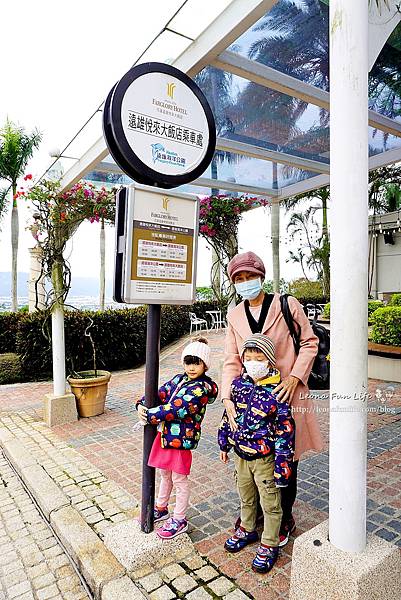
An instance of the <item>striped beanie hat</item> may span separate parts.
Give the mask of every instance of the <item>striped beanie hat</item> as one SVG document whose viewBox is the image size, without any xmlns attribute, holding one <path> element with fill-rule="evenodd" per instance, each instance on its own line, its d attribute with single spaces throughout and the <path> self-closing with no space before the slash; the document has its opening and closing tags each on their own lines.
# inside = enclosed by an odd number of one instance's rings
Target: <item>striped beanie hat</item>
<svg viewBox="0 0 401 600">
<path fill-rule="evenodd" d="M 247 338 L 243 344 L 242 349 L 241 358 L 243 358 L 244 351 L 247 349 L 255 348 L 259 350 L 264 353 L 273 367 L 276 367 L 275 348 L 274 342 L 268 337 L 260 333 L 256 333 Z"/>
</svg>

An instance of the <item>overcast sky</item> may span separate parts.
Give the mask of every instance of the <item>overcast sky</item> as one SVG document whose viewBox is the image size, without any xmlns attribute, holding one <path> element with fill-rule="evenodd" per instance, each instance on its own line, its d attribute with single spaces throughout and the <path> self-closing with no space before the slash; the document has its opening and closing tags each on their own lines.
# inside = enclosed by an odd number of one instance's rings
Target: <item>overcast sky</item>
<svg viewBox="0 0 401 600">
<path fill-rule="evenodd" d="M 67 3 L 56 3 L 45 0 L 39 2 L 21 1 L 3 3 L 1 10 L 2 22 L 2 34 L 0 40 L 2 91 L 0 98 L 0 124 L 8 118 L 30 130 L 36 127 L 43 133 L 43 143 L 26 170 L 37 178 L 50 164 L 49 149 L 63 148 L 104 99 L 111 87 L 130 67 L 142 51 L 180 5 L 183 0 L 155 0 L 139 1 L 71 0 Z M 83 224 L 75 235 L 69 251 L 72 271 L 77 276 L 97 276 L 99 269 L 98 239 L 99 229 L 97 224 Z M 254 249 L 266 260 L 268 278 L 272 278 L 271 255 L 269 210 L 260 209 L 246 216 L 240 227 L 239 243 L 242 250 Z M 217 12 L 228 4 L 228 0 L 204 0 L 200 3 L 192 1 L 191 9 L 180 19 L 179 28 L 191 33 L 196 24 L 205 22 L 209 10 Z M 20 206 L 20 230 L 19 271 L 29 271 L 28 247 L 33 245 L 31 236 L 25 229 L 30 213 L 21 201 Z M 11 211 L 2 220 L 0 235 L 0 271 L 11 271 L 10 224 Z M 71 150 L 73 155 L 81 153 L 101 135 L 100 119 L 96 119 L 89 134 L 81 137 Z M 199 255 L 198 284 L 208 284 L 210 268 L 210 252 L 202 242 Z M 285 262 L 288 249 L 283 238 L 281 267 L 283 276 L 288 279 L 300 276 L 299 268 Z M 177 55 L 182 39 L 175 45 L 168 39 L 153 58 L 167 60 Z M 107 232 L 107 259 L 108 279 L 112 273 L 114 240 L 111 227 Z M 0 290 L 0 295 L 6 295 L 9 290 Z"/>
</svg>

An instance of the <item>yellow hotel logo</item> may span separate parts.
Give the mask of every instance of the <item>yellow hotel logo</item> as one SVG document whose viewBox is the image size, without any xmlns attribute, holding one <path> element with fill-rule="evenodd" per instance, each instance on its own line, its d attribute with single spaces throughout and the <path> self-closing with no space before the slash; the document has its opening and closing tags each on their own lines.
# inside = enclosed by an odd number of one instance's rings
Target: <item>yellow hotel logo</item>
<svg viewBox="0 0 401 600">
<path fill-rule="evenodd" d="M 163 197 L 163 210 L 168 211 L 168 204 L 170 201 L 171 200 L 167 197 Z"/>
<path fill-rule="evenodd" d="M 174 96 L 175 87 L 176 89 L 176 84 L 171 82 L 172 83 L 167 83 L 167 94 L 172 100 Z"/>
</svg>

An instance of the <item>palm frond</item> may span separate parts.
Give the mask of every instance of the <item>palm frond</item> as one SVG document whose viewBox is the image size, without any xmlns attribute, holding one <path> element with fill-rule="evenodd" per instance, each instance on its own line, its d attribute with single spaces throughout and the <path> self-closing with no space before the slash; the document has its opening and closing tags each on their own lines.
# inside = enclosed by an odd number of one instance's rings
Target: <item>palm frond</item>
<svg viewBox="0 0 401 600">
<path fill-rule="evenodd" d="M 10 187 L 6 188 L 0 189 L 0 231 L 1 229 L 1 222 L 6 213 L 8 208 L 7 197 L 8 194 L 11 188 Z"/>
<path fill-rule="evenodd" d="M 5 179 L 14 185 L 24 172 L 27 164 L 33 154 L 34 150 L 38 148 L 42 137 L 41 133 L 36 129 L 30 133 L 26 133 L 24 128 L 15 124 L 7 118 L 6 124 L 0 130 L 0 178 Z"/>
</svg>

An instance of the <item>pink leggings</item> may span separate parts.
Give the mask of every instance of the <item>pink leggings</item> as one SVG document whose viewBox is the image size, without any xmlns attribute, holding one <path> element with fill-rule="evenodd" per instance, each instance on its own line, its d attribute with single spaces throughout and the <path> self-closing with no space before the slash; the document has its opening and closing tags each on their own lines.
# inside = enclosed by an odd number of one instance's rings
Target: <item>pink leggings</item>
<svg viewBox="0 0 401 600">
<path fill-rule="evenodd" d="M 185 519 L 188 506 L 190 493 L 189 486 L 188 476 L 167 470 L 159 469 L 161 475 L 161 479 L 159 491 L 156 504 L 160 508 L 167 507 L 173 487 L 174 486 L 176 490 L 176 504 L 174 512 L 174 518 L 180 520 Z"/>
</svg>

